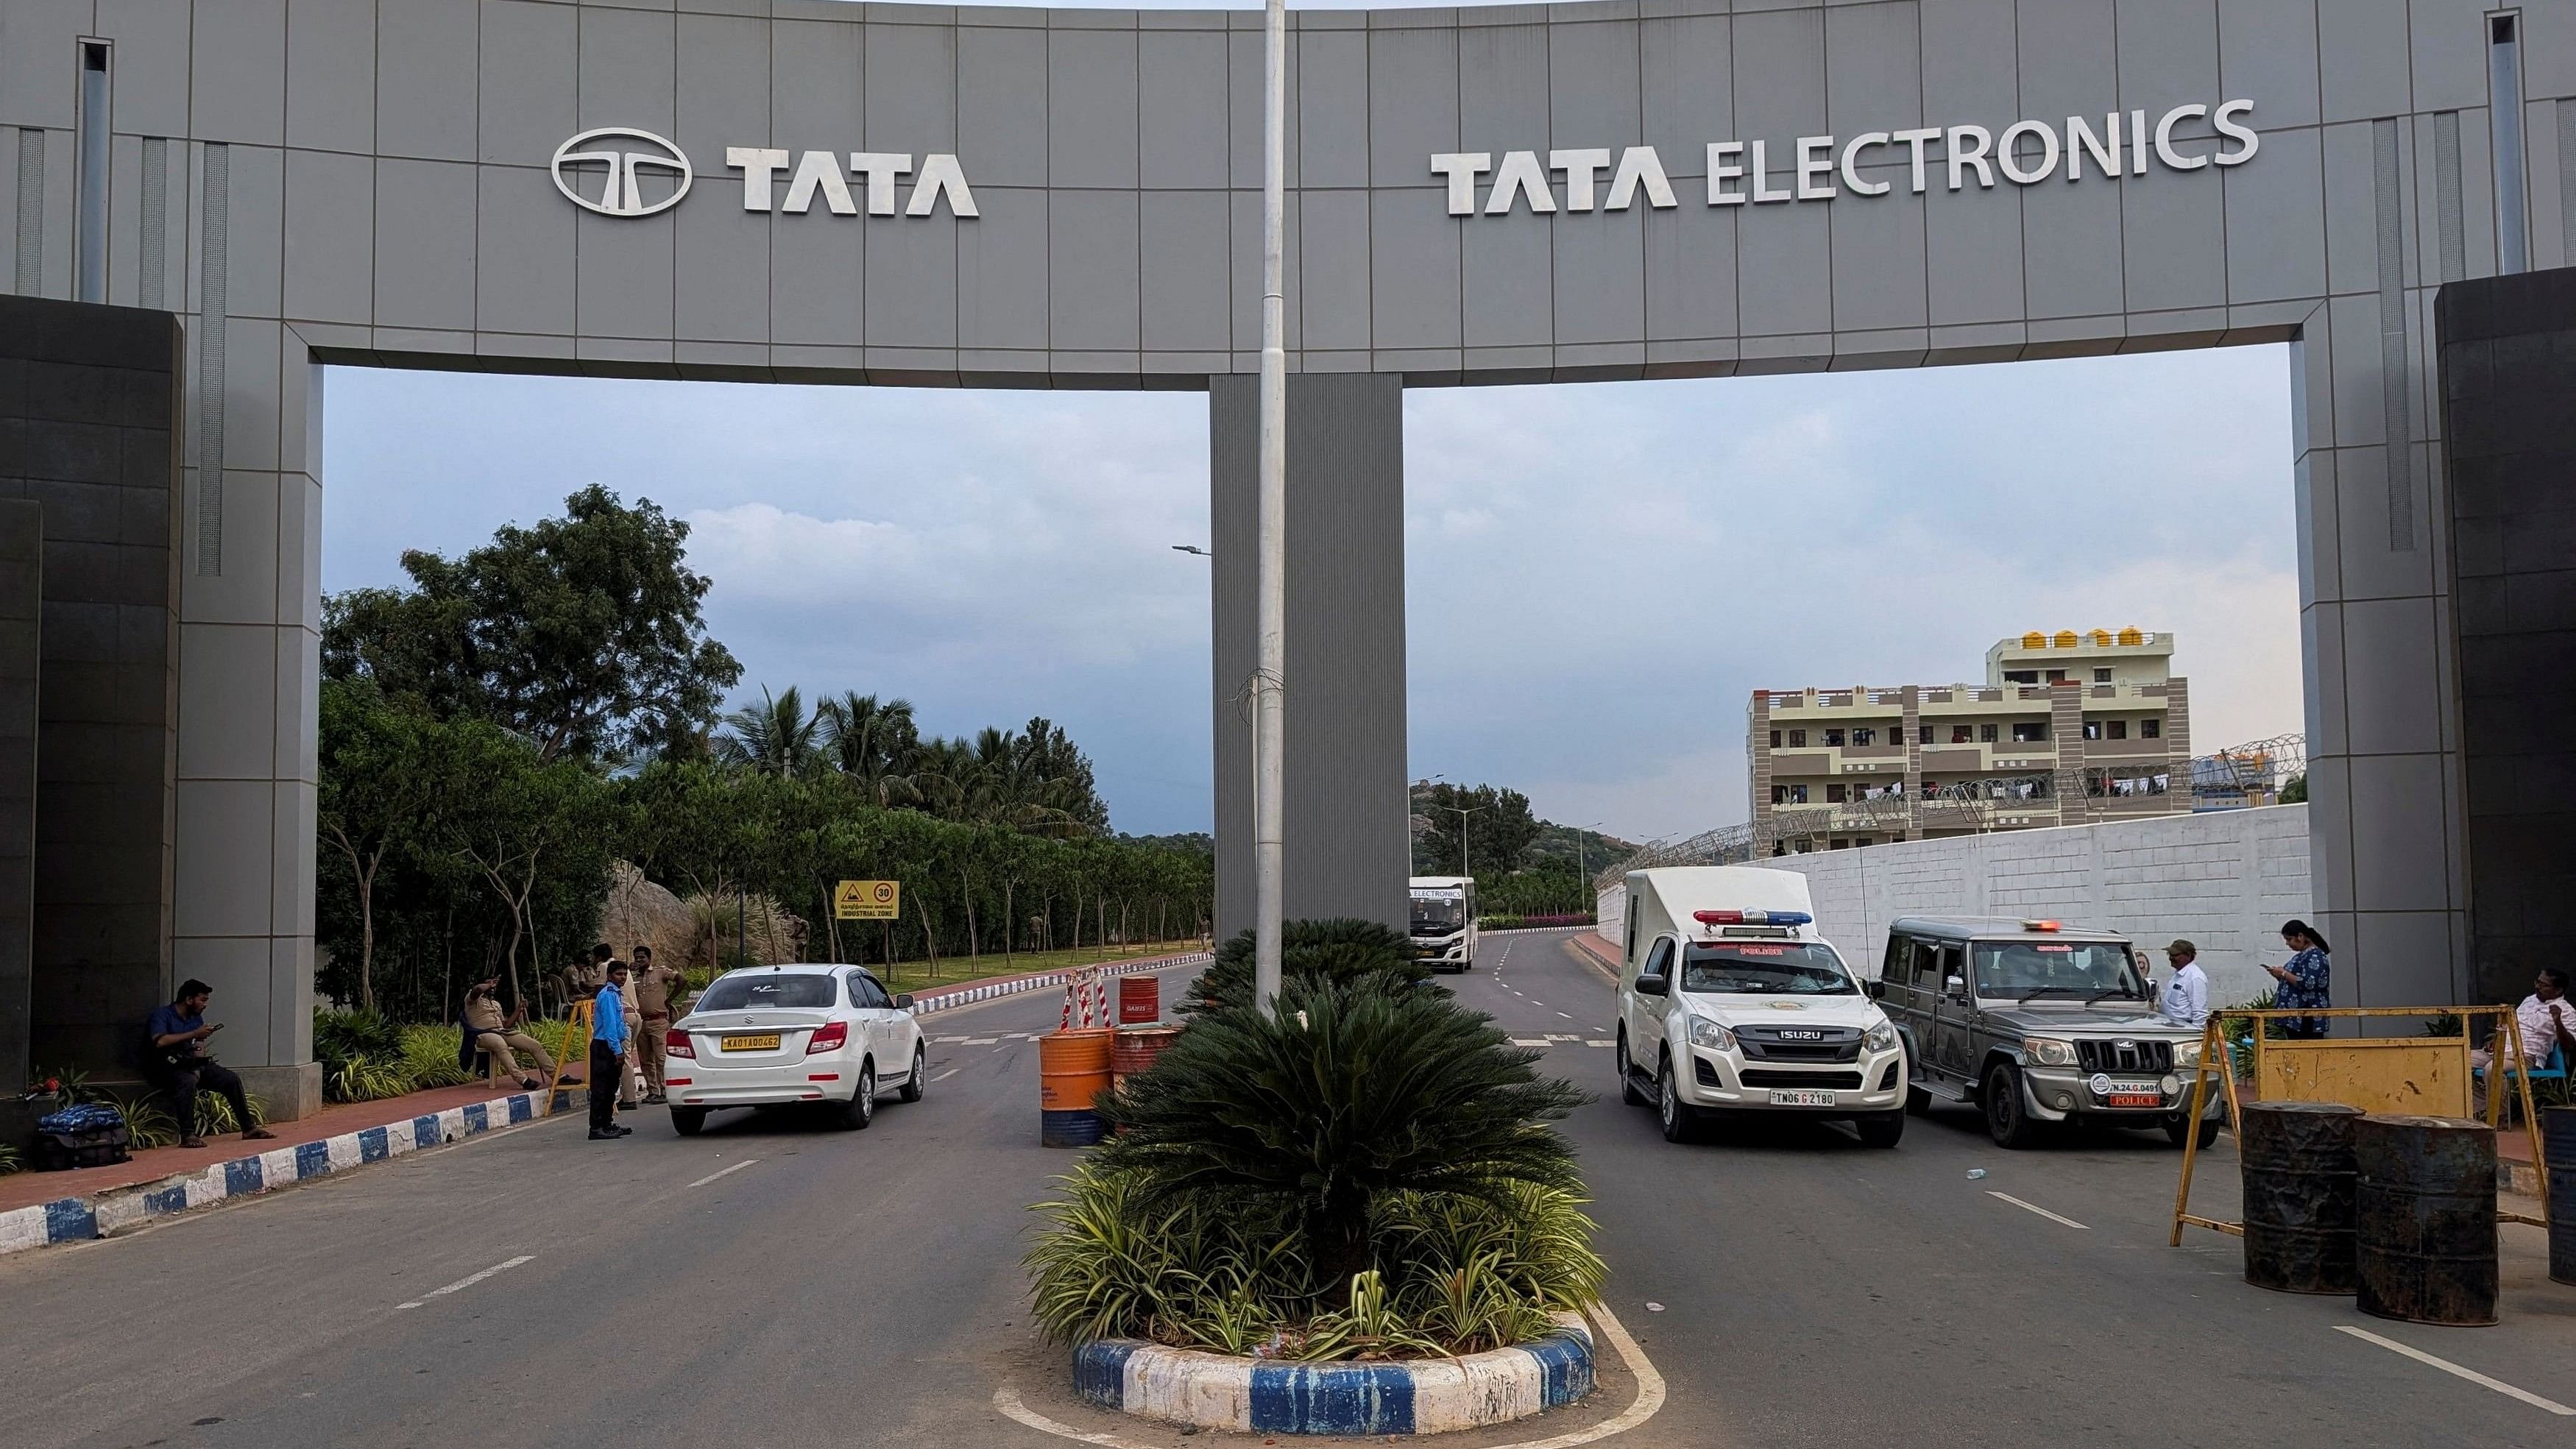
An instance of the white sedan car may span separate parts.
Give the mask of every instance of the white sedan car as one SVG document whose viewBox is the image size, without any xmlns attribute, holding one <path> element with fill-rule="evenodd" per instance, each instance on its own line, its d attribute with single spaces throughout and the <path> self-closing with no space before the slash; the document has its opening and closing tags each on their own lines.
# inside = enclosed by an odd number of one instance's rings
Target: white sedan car
<svg viewBox="0 0 2576 1449">
<path fill-rule="evenodd" d="M 906 1103 L 921 1100 L 926 1084 L 926 1052 L 909 995 L 891 996 L 867 970 L 851 966 L 787 964 L 731 970 L 713 981 L 684 1016 L 667 1031 L 666 1091 L 675 1129 L 683 1136 L 699 1133 L 710 1110 L 732 1107 L 832 1103 L 842 1126 L 861 1129 L 871 1124 L 878 1092 L 889 1083 Z"/>
</svg>

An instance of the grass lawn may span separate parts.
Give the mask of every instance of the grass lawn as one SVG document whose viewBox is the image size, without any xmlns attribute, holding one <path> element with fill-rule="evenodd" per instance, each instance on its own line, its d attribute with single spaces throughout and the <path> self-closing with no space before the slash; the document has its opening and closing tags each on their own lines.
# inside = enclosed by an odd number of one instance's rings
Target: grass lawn
<svg viewBox="0 0 2576 1449">
<path fill-rule="evenodd" d="M 1172 941 L 1093 947 L 1037 953 L 1014 952 L 1007 958 L 996 952 L 973 957 L 942 957 L 934 966 L 928 961 L 903 961 L 892 966 L 872 965 L 871 969 L 891 992 L 921 992 L 934 987 L 946 987 L 976 980 L 1172 954 L 1204 949 L 1204 942 L 1195 937 Z"/>
</svg>

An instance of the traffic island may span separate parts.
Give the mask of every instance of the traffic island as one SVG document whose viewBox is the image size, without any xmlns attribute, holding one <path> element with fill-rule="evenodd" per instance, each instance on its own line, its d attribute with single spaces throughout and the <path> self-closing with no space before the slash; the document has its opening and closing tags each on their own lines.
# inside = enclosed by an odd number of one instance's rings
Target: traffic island
<svg viewBox="0 0 2576 1449">
<path fill-rule="evenodd" d="M 1096 1406 L 1195 1429 L 1302 1435 L 1412 1435 L 1441 1433 L 1501 1424 L 1576 1403 L 1591 1392 L 1595 1384 L 1592 1337 L 1579 1313 L 1560 1313 L 1557 1331 L 1534 1343 L 1454 1357 L 1384 1361 L 1300 1363 L 1170 1348 L 1129 1339 L 1095 1341 L 1074 1350 L 1075 1393 Z"/>
</svg>

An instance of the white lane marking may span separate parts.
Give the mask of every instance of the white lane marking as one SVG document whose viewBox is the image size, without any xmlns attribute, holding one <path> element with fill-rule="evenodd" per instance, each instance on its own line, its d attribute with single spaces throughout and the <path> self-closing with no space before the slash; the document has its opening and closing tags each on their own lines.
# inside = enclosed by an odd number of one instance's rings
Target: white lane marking
<svg viewBox="0 0 2576 1449">
<path fill-rule="evenodd" d="M 1611 1039 L 1587 1039 L 1584 1043 L 1587 1047 L 1602 1048 L 1608 1048 L 1615 1045 L 1615 1041 Z"/>
<path fill-rule="evenodd" d="M 1560 1010 L 1555 1014 L 1567 1019 L 1571 1019 L 1571 1013 Z"/>
<path fill-rule="evenodd" d="M 2466 1380 L 2542 1409 L 2555 1415 L 2576 1417 L 2576 1409 L 2509 1384 L 2399 1342 L 2355 1326 L 2336 1325 L 2338 1331 L 2379 1346 Z"/>
<path fill-rule="evenodd" d="M 756 1164 L 761 1159 L 746 1159 L 685 1185 L 689 1188 L 701 1187 Z"/>
<path fill-rule="evenodd" d="M 941 1035 L 930 1038 L 936 1043 L 951 1044 L 964 1042 L 969 1039 L 963 1035 L 953 1034 L 949 1035 Z"/>
<path fill-rule="evenodd" d="M 1539 1048 L 1546 1048 L 1552 1044 L 1547 1037 L 1542 1036 L 1534 1038 L 1509 1038 L 1509 1044 L 1516 1047 Z"/>
<path fill-rule="evenodd" d="M 931 1083 L 936 1083 L 956 1074 L 962 1067 L 952 1067 L 929 1078 Z"/>
<path fill-rule="evenodd" d="M 1988 1195 L 1997 1199 L 2071 1228 L 2089 1230 L 2088 1225 L 2073 1220 L 2021 1199 L 1999 1191 L 1989 1190 Z"/>
<path fill-rule="evenodd" d="M 520 1255 L 472 1274 L 466 1277 L 431 1291 L 418 1299 L 397 1304 L 397 1311 L 421 1307 L 430 1299 L 453 1294 L 479 1283 L 499 1273 L 531 1261 L 534 1255 Z"/>
<path fill-rule="evenodd" d="M 1636 1398 L 1618 1414 L 1598 1424 L 1541 1439 L 1511 1442 L 1492 1449 L 1571 1449 L 1621 1434 L 1650 1420 L 1666 1402 L 1666 1382 L 1641 1347 L 1606 1306 L 1596 1304 L 1586 1311 L 1638 1381 Z M 1109 1449 L 1161 1449 L 1157 1446 L 1110 1432 L 1085 1430 L 1054 1420 L 1026 1406 L 1015 1386 L 1006 1382 L 995 1391 L 992 1401 L 998 1411 L 1021 1424 L 1056 1437 Z"/>
<path fill-rule="evenodd" d="M 961 1039 L 961 1044 L 968 1045 L 985 1045 L 989 1046 L 995 1044 L 999 1039 L 995 1037 L 970 1037 Z"/>
</svg>

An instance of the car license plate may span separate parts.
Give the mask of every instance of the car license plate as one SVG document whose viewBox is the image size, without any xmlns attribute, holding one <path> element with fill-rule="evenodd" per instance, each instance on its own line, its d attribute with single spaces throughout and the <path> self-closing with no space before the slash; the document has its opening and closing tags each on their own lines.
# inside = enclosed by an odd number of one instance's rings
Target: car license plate
<svg viewBox="0 0 2576 1449">
<path fill-rule="evenodd" d="M 2124 1092 L 2116 1091 L 2109 1095 L 2108 1104 L 2114 1108 L 2154 1108 L 2163 1106 L 2163 1099 L 2160 1093 L 2149 1091 L 2144 1092 L 2134 1091 Z"/>
<path fill-rule="evenodd" d="M 1770 1105 L 1783 1106 L 1831 1107 L 1835 1104 L 1835 1092 L 1828 1090 L 1792 1090 L 1776 1089 L 1769 1092 Z"/>
<path fill-rule="evenodd" d="M 781 1034 L 729 1034 L 721 1037 L 720 1050 L 727 1052 L 767 1050 L 777 1050 L 781 1044 Z"/>
</svg>

